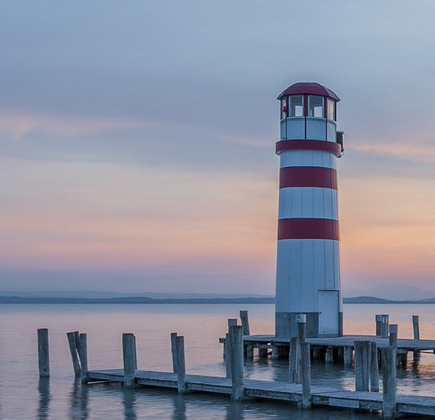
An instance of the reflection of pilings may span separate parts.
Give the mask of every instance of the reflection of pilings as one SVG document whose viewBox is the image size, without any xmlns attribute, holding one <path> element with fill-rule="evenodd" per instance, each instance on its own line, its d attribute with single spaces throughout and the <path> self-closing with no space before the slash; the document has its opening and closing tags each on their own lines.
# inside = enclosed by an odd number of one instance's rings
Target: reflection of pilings
<svg viewBox="0 0 435 420">
<path fill-rule="evenodd" d="M 89 415 L 88 404 L 88 393 L 89 391 L 87 386 L 82 385 L 80 379 L 76 378 L 73 384 L 70 394 L 70 413 L 69 420 L 84 420 L 88 419 Z"/>
<path fill-rule="evenodd" d="M 186 403 L 183 395 L 179 395 L 174 397 L 173 402 L 173 415 L 172 419 L 175 420 L 187 420 L 186 413 Z"/>
<path fill-rule="evenodd" d="M 136 395 L 134 389 L 130 388 L 126 388 L 125 387 L 123 396 L 124 412 L 124 419 L 127 420 L 136 420 L 137 418 L 135 404 L 136 406 Z"/>
<path fill-rule="evenodd" d="M 227 407 L 227 413 L 226 420 L 244 420 L 243 405 L 235 402 L 231 402 Z"/>
<path fill-rule="evenodd" d="M 49 378 L 45 377 L 41 377 L 39 380 L 38 389 L 39 397 L 38 406 L 37 419 L 40 420 L 49 419 L 49 405 L 51 397 L 50 392 L 50 385 Z"/>
</svg>

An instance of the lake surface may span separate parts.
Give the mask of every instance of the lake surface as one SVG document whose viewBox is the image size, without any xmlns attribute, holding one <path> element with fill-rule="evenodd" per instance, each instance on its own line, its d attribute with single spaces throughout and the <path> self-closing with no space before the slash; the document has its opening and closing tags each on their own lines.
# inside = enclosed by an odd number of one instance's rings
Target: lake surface
<svg viewBox="0 0 435 420">
<path fill-rule="evenodd" d="M 316 409 L 304 412 L 289 404 L 254 401 L 247 401 L 240 404 L 231 403 L 227 397 L 218 397 L 207 394 L 190 394 L 178 396 L 176 392 L 141 388 L 125 392 L 121 386 L 105 384 L 82 385 L 75 381 L 65 332 L 77 330 L 88 333 L 88 356 L 90 369 L 122 367 L 122 332 L 132 332 L 136 335 L 139 369 L 171 371 L 170 332 L 185 336 L 186 368 L 188 373 L 225 376 L 225 369 L 222 358 L 222 347 L 217 340 L 226 333 L 228 318 L 236 318 L 241 309 L 248 309 L 252 334 L 272 334 L 274 330 L 274 305 L 208 304 L 164 304 L 141 305 L 127 304 L 52 304 L 18 305 L 0 305 L 0 420 L 29 419 L 51 419 L 55 420 L 78 419 L 165 419 L 169 420 L 214 419 L 240 420 L 259 419 L 350 420 L 377 419 L 380 415 L 336 410 Z M 373 334 L 375 313 L 390 313 L 390 323 L 399 323 L 399 338 L 412 338 L 412 315 L 419 314 L 421 338 L 435 338 L 435 305 L 344 305 L 344 334 Z M 407 370 L 398 370 L 398 392 L 435 396 L 435 355 L 423 354 L 418 362 L 409 356 Z M 314 362 L 312 368 L 312 384 L 344 387 L 354 390 L 354 375 L 340 365 L 326 365 L 322 362 Z M 247 378 L 286 381 L 288 365 L 286 361 L 267 360 L 245 362 L 245 374 Z M 50 336 L 51 379 L 39 381 L 37 365 L 37 328 L 48 328 Z"/>
</svg>

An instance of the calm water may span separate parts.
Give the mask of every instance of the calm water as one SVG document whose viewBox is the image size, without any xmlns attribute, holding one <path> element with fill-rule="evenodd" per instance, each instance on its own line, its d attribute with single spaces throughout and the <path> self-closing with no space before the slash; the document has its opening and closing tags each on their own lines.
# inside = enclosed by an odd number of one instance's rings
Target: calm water
<svg viewBox="0 0 435 420">
<path fill-rule="evenodd" d="M 233 404 L 225 397 L 197 394 L 178 396 L 176 392 L 144 389 L 125 392 L 120 386 L 101 384 L 81 385 L 75 382 L 65 332 L 75 330 L 88 333 L 89 369 L 106 368 L 118 368 L 122 366 L 121 333 L 134 332 L 137 340 L 139 369 L 171 371 L 170 332 L 176 332 L 185 336 L 187 372 L 224 376 L 221 345 L 217 341 L 226 331 L 227 318 L 236 318 L 240 309 L 249 309 L 251 334 L 273 334 L 274 305 L 0 305 L 0 420 L 27 419 L 129 419 L 229 419 L 233 420 L 266 419 L 303 419 L 307 420 L 376 419 L 379 415 L 317 409 L 304 412 L 291 405 L 255 401 Z M 374 330 L 374 314 L 389 313 L 391 323 L 399 323 L 399 337 L 412 337 L 411 315 L 420 314 L 421 338 L 435 338 L 435 305 L 345 305 L 344 328 L 346 334 L 372 334 Z M 435 356 L 423 354 L 418 362 L 409 357 L 407 369 L 398 371 L 398 387 L 400 392 L 435 396 Z M 339 365 L 328 365 L 318 362 L 313 364 L 313 384 L 354 388 L 353 374 Z M 250 378 L 286 381 L 288 364 L 284 361 L 248 361 L 245 366 L 246 377 Z M 49 381 L 38 379 L 36 329 L 44 327 L 50 330 L 51 376 Z"/>
</svg>

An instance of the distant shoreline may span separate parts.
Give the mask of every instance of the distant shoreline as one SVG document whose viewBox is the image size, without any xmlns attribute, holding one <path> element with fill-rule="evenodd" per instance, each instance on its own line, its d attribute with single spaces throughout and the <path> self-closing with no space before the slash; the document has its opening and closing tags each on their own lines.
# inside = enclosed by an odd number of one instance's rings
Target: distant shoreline
<svg viewBox="0 0 435 420">
<path fill-rule="evenodd" d="M 160 298 L 138 297 L 93 298 L 72 298 L 50 297 L 28 297 L 6 296 L 0 296 L 0 304 L 274 304 L 276 300 L 272 297 L 264 297 L 256 298 L 252 297 L 222 298 Z M 435 298 L 422 300 L 413 300 L 397 301 L 365 296 L 350 298 L 344 298 L 342 303 L 349 304 L 435 304 Z"/>
</svg>

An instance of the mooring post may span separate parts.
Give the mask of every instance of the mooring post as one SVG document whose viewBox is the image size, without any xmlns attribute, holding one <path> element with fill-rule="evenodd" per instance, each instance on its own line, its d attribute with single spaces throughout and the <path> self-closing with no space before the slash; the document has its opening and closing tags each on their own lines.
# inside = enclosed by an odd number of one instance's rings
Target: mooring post
<svg viewBox="0 0 435 420">
<path fill-rule="evenodd" d="M 290 341 L 289 358 L 289 383 L 301 383 L 301 351 L 299 339 L 298 337 L 292 337 Z"/>
<path fill-rule="evenodd" d="M 306 315 L 304 314 L 298 314 L 296 318 L 298 332 L 298 336 L 301 345 L 305 342 L 306 334 Z"/>
<path fill-rule="evenodd" d="M 370 341 L 366 340 L 362 341 L 355 341 L 355 385 L 356 391 L 369 391 L 370 371 L 370 365 L 371 367 L 370 358 Z"/>
<path fill-rule="evenodd" d="M 325 350 L 325 363 L 333 363 L 333 348 L 331 346 L 327 346 Z"/>
<path fill-rule="evenodd" d="M 225 362 L 226 374 L 226 378 L 231 378 L 231 356 L 229 340 L 229 334 L 231 326 L 236 326 L 237 324 L 237 319 L 228 319 L 228 332 L 226 335 L 224 347 L 225 355 Z"/>
<path fill-rule="evenodd" d="M 370 344 L 370 391 L 373 392 L 379 392 L 379 373 L 378 356 L 378 352 L 377 345 L 375 341 L 371 341 Z"/>
<path fill-rule="evenodd" d="M 81 370 L 78 355 L 78 350 L 77 350 L 79 346 L 76 341 L 77 333 L 79 332 L 68 332 L 67 335 L 68 342 L 73 364 L 74 373 L 76 377 L 80 377 L 81 375 Z"/>
<path fill-rule="evenodd" d="M 389 346 L 397 348 L 398 327 L 398 325 L 396 324 L 392 324 L 390 325 L 389 326 Z"/>
<path fill-rule="evenodd" d="M 80 333 L 79 336 L 79 352 L 81 368 L 81 382 L 83 383 L 87 383 L 88 379 L 88 368 L 87 347 L 87 334 L 85 333 Z"/>
<path fill-rule="evenodd" d="M 135 365 L 136 367 L 135 356 L 136 352 L 135 345 L 135 338 L 133 333 L 123 333 L 122 337 L 123 351 L 124 377 L 124 385 L 126 388 L 130 388 L 134 387 L 135 375 Z"/>
<path fill-rule="evenodd" d="M 240 316 L 241 322 L 243 329 L 243 335 L 250 335 L 250 331 L 248 315 L 248 311 L 246 310 L 241 310 L 240 312 Z"/>
<path fill-rule="evenodd" d="M 351 346 L 345 346 L 343 352 L 343 360 L 344 366 L 348 366 L 347 367 L 352 365 L 352 356 L 353 350 Z"/>
<path fill-rule="evenodd" d="M 244 383 L 243 360 L 243 335 L 242 326 L 232 325 L 234 326 L 230 326 L 229 339 L 230 346 L 229 347 L 229 351 L 231 363 L 232 396 L 232 401 L 239 401 L 243 398 L 244 394 Z"/>
<path fill-rule="evenodd" d="M 49 346 L 48 333 L 48 329 L 45 328 L 37 330 L 38 350 L 38 361 L 39 375 L 41 378 L 50 376 L 49 359 Z"/>
<path fill-rule="evenodd" d="M 311 372 L 310 349 L 310 344 L 305 342 L 301 344 L 301 365 L 302 387 L 302 408 L 306 409 L 311 407 Z"/>
<path fill-rule="evenodd" d="M 384 338 L 388 338 L 389 324 L 389 315 L 387 314 L 383 314 L 382 316 L 381 333 L 381 337 Z"/>
<path fill-rule="evenodd" d="M 381 314 L 377 314 L 375 315 L 376 329 L 376 336 L 379 337 L 382 335 L 382 316 Z"/>
<path fill-rule="evenodd" d="M 177 333 L 171 333 L 171 349 L 172 359 L 173 373 L 177 373 L 177 348 L 176 350 L 177 342 Z M 225 342 L 224 345 L 225 347 Z"/>
<path fill-rule="evenodd" d="M 185 357 L 184 340 L 184 336 L 176 336 L 176 346 L 177 364 L 178 386 L 178 393 L 184 393 L 186 389 L 186 385 L 185 376 L 186 372 L 185 365 Z"/>
<path fill-rule="evenodd" d="M 419 320 L 419 316 L 418 315 L 414 315 L 412 316 L 413 326 L 413 330 L 414 340 L 420 340 Z"/>
<path fill-rule="evenodd" d="M 381 348 L 382 362 L 383 384 L 383 418 L 386 420 L 393 420 L 395 415 L 396 405 L 396 363 L 397 365 L 396 356 L 396 349 L 392 347 Z"/>
</svg>

